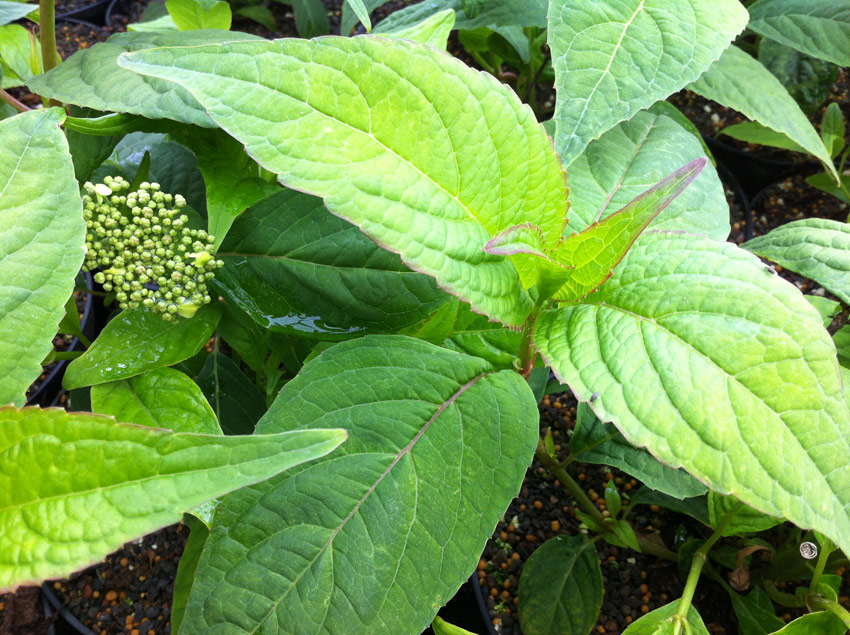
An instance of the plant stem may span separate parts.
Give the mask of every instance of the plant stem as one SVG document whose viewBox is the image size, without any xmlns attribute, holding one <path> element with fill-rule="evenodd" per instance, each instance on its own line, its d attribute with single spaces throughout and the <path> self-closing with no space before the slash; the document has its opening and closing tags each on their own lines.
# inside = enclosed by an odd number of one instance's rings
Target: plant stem
<svg viewBox="0 0 850 635">
<path fill-rule="evenodd" d="M 535 302 L 531 312 L 524 325 L 518 352 L 518 356 L 520 360 L 520 374 L 527 380 L 533 368 L 536 355 L 536 350 L 532 342 L 533 330 L 537 318 L 542 311 L 548 300 L 545 298 L 538 298 Z"/>
<path fill-rule="evenodd" d="M 809 595 L 817 594 L 817 591 L 820 579 L 825 569 L 829 555 L 831 554 L 832 550 L 828 548 L 828 545 L 821 545 L 821 547 L 816 565 L 811 580 L 809 587 Z"/>
<path fill-rule="evenodd" d="M 801 597 L 780 591 L 778 589 L 772 580 L 766 579 L 762 581 L 762 585 L 770 598 L 775 602 L 781 606 L 792 608 L 797 608 L 805 606 L 805 602 Z"/>
<path fill-rule="evenodd" d="M 84 351 L 66 351 L 62 352 L 54 352 L 51 357 L 51 361 L 69 360 L 73 360 L 83 355 Z"/>
<path fill-rule="evenodd" d="M 738 503 L 724 518 L 710 538 L 693 554 L 691 568 L 682 595 L 680 599 L 673 630 L 673 635 L 679 635 L 683 625 L 686 621 L 695 591 L 698 582 L 709 551 L 722 536 L 725 529 L 735 516 L 742 503 Z"/>
<path fill-rule="evenodd" d="M 0 99 L 9 104 L 19 112 L 25 112 L 31 110 L 31 109 L 4 90 L 0 90 Z"/>
<path fill-rule="evenodd" d="M 59 60 L 56 48 L 55 29 L 55 9 L 54 0 L 39 0 L 40 35 L 43 63 L 43 71 L 47 72 L 59 64 Z"/>
<path fill-rule="evenodd" d="M 81 332 L 79 332 L 75 334 L 75 335 L 80 342 L 88 349 L 91 345 L 91 341 Z"/>
</svg>

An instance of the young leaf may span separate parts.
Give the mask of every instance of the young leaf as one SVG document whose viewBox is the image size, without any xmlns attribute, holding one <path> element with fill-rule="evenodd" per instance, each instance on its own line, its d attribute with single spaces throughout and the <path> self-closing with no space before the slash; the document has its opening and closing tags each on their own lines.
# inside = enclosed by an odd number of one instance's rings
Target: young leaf
<svg viewBox="0 0 850 635">
<path fill-rule="evenodd" d="M 202 307 L 193 318 L 167 322 L 157 315 L 143 309 L 125 310 L 110 321 L 87 351 L 69 364 L 62 385 L 68 390 L 132 377 L 151 370 L 171 365 L 189 358 L 196 354 L 209 339 L 221 315 L 221 307 L 217 304 Z"/>
<path fill-rule="evenodd" d="M 286 384 L 258 427 L 258 432 L 339 426 L 349 431 L 349 441 L 325 460 L 230 495 L 220 505 L 198 568 L 181 631 L 186 635 L 238 628 L 242 632 L 276 631 L 280 624 L 305 624 L 313 632 L 420 633 L 473 570 L 487 538 L 519 488 L 538 441 L 537 414 L 531 390 L 515 371 L 497 372 L 486 362 L 402 336 L 368 336 L 333 346 L 305 365 L 299 375 Z"/>
<path fill-rule="evenodd" d="M 773 147 L 807 154 L 807 151 L 785 134 L 771 129 L 757 122 L 744 122 L 726 127 L 720 130 L 719 134 L 725 135 L 744 142 Z"/>
<path fill-rule="evenodd" d="M 351 224 L 329 213 L 320 199 L 292 190 L 284 190 L 257 203 L 236 220 L 217 255 L 226 265 L 216 273 L 215 284 L 220 291 L 261 325 L 274 331 L 332 339 L 347 339 L 359 333 L 394 331 L 423 320 L 451 297 L 439 289 L 433 279 L 407 269 L 396 255 L 382 249 Z"/>
<path fill-rule="evenodd" d="M 582 402 L 595 393 L 599 393 L 590 406 L 603 421 L 613 421 L 627 439 L 673 467 L 682 467 L 719 493 L 729 493 L 762 512 L 787 518 L 800 526 L 817 528 L 850 552 L 850 414 L 844 401 L 834 346 L 818 314 L 797 289 L 769 271 L 756 258 L 733 245 L 684 235 L 649 233 L 638 240 L 610 279 L 581 305 L 545 311 L 537 321 L 533 338 L 545 361 Z"/>
<path fill-rule="evenodd" d="M 455 25 L 455 12 L 448 9 L 436 13 L 420 22 L 415 24 L 381 32 L 381 36 L 408 39 L 430 45 L 446 51 L 448 38 Z"/>
<path fill-rule="evenodd" d="M 524 566 L 518 587 L 519 615 L 523 633 L 530 635 L 585 635 L 590 632 L 598 618 L 603 598 L 603 579 L 595 544 L 582 535 L 572 536 L 561 535 L 548 540 L 535 551 Z"/>
<path fill-rule="evenodd" d="M 807 151 L 828 165 L 834 178 L 838 178 L 830 156 L 821 138 L 800 108 L 780 82 L 759 62 L 736 46 L 730 46 L 702 77 L 690 86 L 691 90 L 707 98 L 739 111 L 751 120 L 757 121 L 767 127 L 784 134 Z"/>
<path fill-rule="evenodd" d="M 258 40 L 262 38 L 244 33 L 205 30 L 184 32 L 131 32 L 114 34 L 107 41 L 79 51 L 50 71 L 29 81 L 28 86 L 35 93 L 61 102 L 87 106 L 96 110 L 137 114 L 150 119 L 169 119 L 208 128 L 215 127 L 203 109 L 186 90 L 170 82 L 144 77 L 118 67 L 115 60 L 124 52 L 171 45 L 192 46 L 208 43 L 241 40 Z"/>
<path fill-rule="evenodd" d="M 679 607 L 679 601 L 677 600 L 652 611 L 641 617 L 626 628 L 621 635 L 674 635 L 674 620 Z M 694 605 L 690 605 L 686 619 L 687 625 L 681 632 L 691 635 L 710 635 Z"/>
<path fill-rule="evenodd" d="M 664 209 L 696 178 L 708 162 L 704 157 L 695 160 L 669 175 L 650 189 L 640 195 L 619 211 L 592 225 L 580 233 L 571 235 L 556 248 L 553 258 L 563 265 L 573 268 L 555 296 L 558 301 L 572 302 L 578 300 L 594 290 L 608 278 L 639 235 L 654 218 Z"/>
<path fill-rule="evenodd" d="M 227 437 L 179 433 L 116 423 L 110 417 L 52 409 L 2 407 L 0 411 L 0 524 L 0 589 L 4 590 L 54 577 L 63 577 L 100 559 L 129 540 L 179 520 L 183 510 L 240 487 L 261 481 L 289 468 L 333 451 L 346 437 L 344 430 L 311 430 L 251 437 Z"/>
<path fill-rule="evenodd" d="M 186 31 L 204 29 L 219 29 L 225 31 L 230 29 L 232 17 L 230 6 L 227 2 L 220 0 L 166 0 L 166 8 L 180 31 Z"/>
<path fill-rule="evenodd" d="M 706 156 L 705 149 L 697 139 L 670 117 L 649 112 L 639 112 L 631 120 L 621 123 L 590 144 L 572 163 L 569 170 L 570 196 L 569 231 L 579 232 L 624 206 L 675 170 L 688 163 Z M 707 166 L 696 180 L 650 223 L 650 229 L 683 230 L 703 234 L 718 240 L 725 240 L 730 232 L 728 206 L 722 185 L 713 166 Z"/>
<path fill-rule="evenodd" d="M 573 267 L 552 260 L 548 254 L 542 231 L 535 225 L 528 223 L 506 229 L 487 243 L 483 249 L 487 254 L 509 256 L 517 269 L 524 287 L 536 286 L 538 294 L 546 299 L 552 297 L 571 276 Z"/>
<path fill-rule="evenodd" d="M 622 121 L 629 119 L 639 111 L 677 91 L 698 78 L 720 55 L 747 24 L 748 14 L 738 0 L 719 0 L 709 3 L 699 0 L 606 0 L 591 2 L 575 2 L 571 0 L 551 0 L 549 11 L 549 41 L 555 73 L 555 86 L 558 96 L 554 118 L 556 122 L 555 146 L 565 166 L 570 165 L 592 140 Z"/>
<path fill-rule="evenodd" d="M 722 536 L 731 536 L 762 531 L 780 524 L 784 519 L 764 514 L 746 505 L 741 505 L 737 510 L 733 518 L 724 529 Z M 708 504 L 710 523 L 716 530 L 726 517 L 738 504 L 738 500 L 733 496 L 725 496 L 709 491 L 708 498 Z"/>
<path fill-rule="evenodd" d="M 838 103 L 834 102 L 827 107 L 823 117 L 821 129 L 823 139 L 831 157 L 836 158 L 844 149 L 846 144 L 845 139 L 845 121 L 840 107 Z"/>
<path fill-rule="evenodd" d="M 840 66 L 850 66 L 850 49 L 846 46 L 850 36 L 850 12 L 845 1 L 841 0 L 759 0 L 749 7 L 750 19 L 749 28 L 758 33 L 802 52 L 834 63 Z"/>
<path fill-rule="evenodd" d="M 214 352 L 208 358 L 198 378 L 198 384 L 212 408 L 225 434 L 252 434 L 258 421 L 266 411 L 266 404 L 264 396 L 231 359 L 219 352 Z"/>
<path fill-rule="evenodd" d="M 563 172 L 549 141 L 528 107 L 522 106 L 514 93 L 488 75 L 476 72 L 450 56 L 422 44 L 379 37 L 357 37 L 234 43 L 211 47 L 163 49 L 125 55 L 120 62 L 128 69 L 180 83 L 195 96 L 219 125 L 246 145 L 247 151 L 285 185 L 324 197 L 328 210 L 352 222 L 382 246 L 400 253 L 406 265 L 435 277 L 443 288 L 469 302 L 474 309 L 513 327 L 522 324 L 531 310 L 531 300 L 521 287 L 516 269 L 505 257 L 486 255 L 481 248 L 503 229 L 533 220 L 543 231 L 547 245 L 558 241 L 566 212 L 566 192 Z M 247 94 L 265 107 L 247 114 L 241 109 Z M 357 86 L 357 90 L 340 90 L 343 85 Z M 405 97 L 399 100 L 387 98 L 396 93 Z M 324 88 L 332 84 L 338 87 L 331 93 Z"/>
<path fill-rule="evenodd" d="M 221 434 L 221 429 L 214 413 L 197 384 L 181 372 L 170 368 L 159 368 L 131 378 L 93 386 L 91 390 L 91 404 L 94 412 L 113 416 L 117 421 L 155 428 L 170 429 L 179 432 L 188 432 L 208 434 Z"/>
<path fill-rule="evenodd" d="M 65 304 L 73 290 L 75 278 L 83 261 L 85 233 L 81 201 L 67 144 L 59 127 L 65 115 L 59 108 L 28 112 L 0 121 L 0 378 L 0 404 L 14 403 L 23 406 L 25 390 L 41 374 L 41 362 L 52 349 L 52 341 L 65 311 Z"/>
<path fill-rule="evenodd" d="M 850 303 L 850 224 L 827 219 L 810 218 L 788 223 L 777 228 L 744 244 L 744 248 L 760 256 L 775 262 L 788 269 L 813 280 L 831 292 L 846 304 Z"/>
<path fill-rule="evenodd" d="M 364 4 L 363 0 L 345 0 L 345 4 L 355 13 L 358 19 L 363 25 L 367 32 L 371 31 L 372 27 L 368 9 Z M 348 33 L 342 33 L 346 35 Z"/>
</svg>

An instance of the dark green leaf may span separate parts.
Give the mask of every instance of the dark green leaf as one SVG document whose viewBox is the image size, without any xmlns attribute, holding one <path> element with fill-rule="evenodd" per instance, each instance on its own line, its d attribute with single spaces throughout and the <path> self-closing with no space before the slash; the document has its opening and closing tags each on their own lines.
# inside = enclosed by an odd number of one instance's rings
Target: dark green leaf
<svg viewBox="0 0 850 635">
<path fill-rule="evenodd" d="M 652 490 L 644 486 L 631 499 L 632 504 L 638 504 L 655 505 L 672 511 L 689 515 L 707 526 L 710 526 L 709 516 L 707 502 L 707 494 L 681 500 L 663 493 Z"/>
<path fill-rule="evenodd" d="M 771 601 L 765 592 L 759 587 L 755 587 L 746 597 L 730 590 L 729 593 L 738 622 L 740 635 L 767 635 L 780 629 L 786 624 L 775 615 Z"/>
<path fill-rule="evenodd" d="M 198 383 L 212 407 L 225 434 L 252 434 L 256 424 L 266 411 L 265 397 L 231 359 L 219 352 L 214 352 L 208 357 L 205 365 L 198 379 Z"/>
<path fill-rule="evenodd" d="M 296 26 L 299 34 L 303 38 L 313 38 L 319 36 L 328 34 L 330 30 L 330 24 L 326 9 L 322 0 L 290 0 L 295 13 Z"/>
<path fill-rule="evenodd" d="M 183 522 L 190 530 L 183 552 L 180 558 L 174 583 L 173 597 L 171 611 L 171 633 L 178 633 L 184 616 L 191 589 L 194 582 L 196 568 L 209 533 L 209 529 L 202 521 L 191 515 L 184 513 Z"/>
<path fill-rule="evenodd" d="M 758 59 L 772 74 L 776 76 L 803 110 L 810 115 L 822 105 L 829 95 L 830 90 L 838 77 L 839 66 L 798 51 L 769 38 L 764 38 L 759 45 Z"/>
</svg>

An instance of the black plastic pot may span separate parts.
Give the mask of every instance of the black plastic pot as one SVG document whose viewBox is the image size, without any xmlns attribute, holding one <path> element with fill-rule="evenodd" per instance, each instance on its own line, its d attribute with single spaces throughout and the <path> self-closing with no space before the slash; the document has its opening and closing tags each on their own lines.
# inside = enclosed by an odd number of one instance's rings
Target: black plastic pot
<svg viewBox="0 0 850 635">
<path fill-rule="evenodd" d="M 46 616 L 51 617 L 58 612 L 58 618 L 52 627 L 49 635 L 67 635 L 78 633 L 85 635 L 97 635 L 71 614 L 54 593 L 47 583 L 43 583 L 41 588 L 42 594 L 42 605 Z"/>
<path fill-rule="evenodd" d="M 94 27 L 108 26 L 112 24 L 112 19 L 113 13 L 124 11 L 130 0 L 99 0 L 93 3 L 56 16 L 56 20 L 83 24 Z"/>
</svg>

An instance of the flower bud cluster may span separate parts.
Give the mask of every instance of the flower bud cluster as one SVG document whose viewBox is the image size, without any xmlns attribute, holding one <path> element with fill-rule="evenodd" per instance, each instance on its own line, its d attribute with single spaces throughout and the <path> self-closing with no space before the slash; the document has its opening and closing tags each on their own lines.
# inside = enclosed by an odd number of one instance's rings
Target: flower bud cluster
<svg viewBox="0 0 850 635">
<path fill-rule="evenodd" d="M 100 268 L 93 278 L 108 291 L 114 291 L 119 305 L 122 309 L 145 307 L 170 321 L 178 316 L 192 317 L 199 308 L 211 301 L 206 284 L 223 264 L 209 253 L 216 239 L 202 230 L 190 229 L 187 225 L 188 217 L 178 211 L 187 204 L 182 196 L 163 193 L 157 183 L 142 183 L 137 191 L 129 192 L 130 184 L 122 177 L 106 177 L 103 183 L 94 185 L 88 181 L 84 186 L 83 205 L 87 231 L 84 270 L 89 271 Z"/>
</svg>

